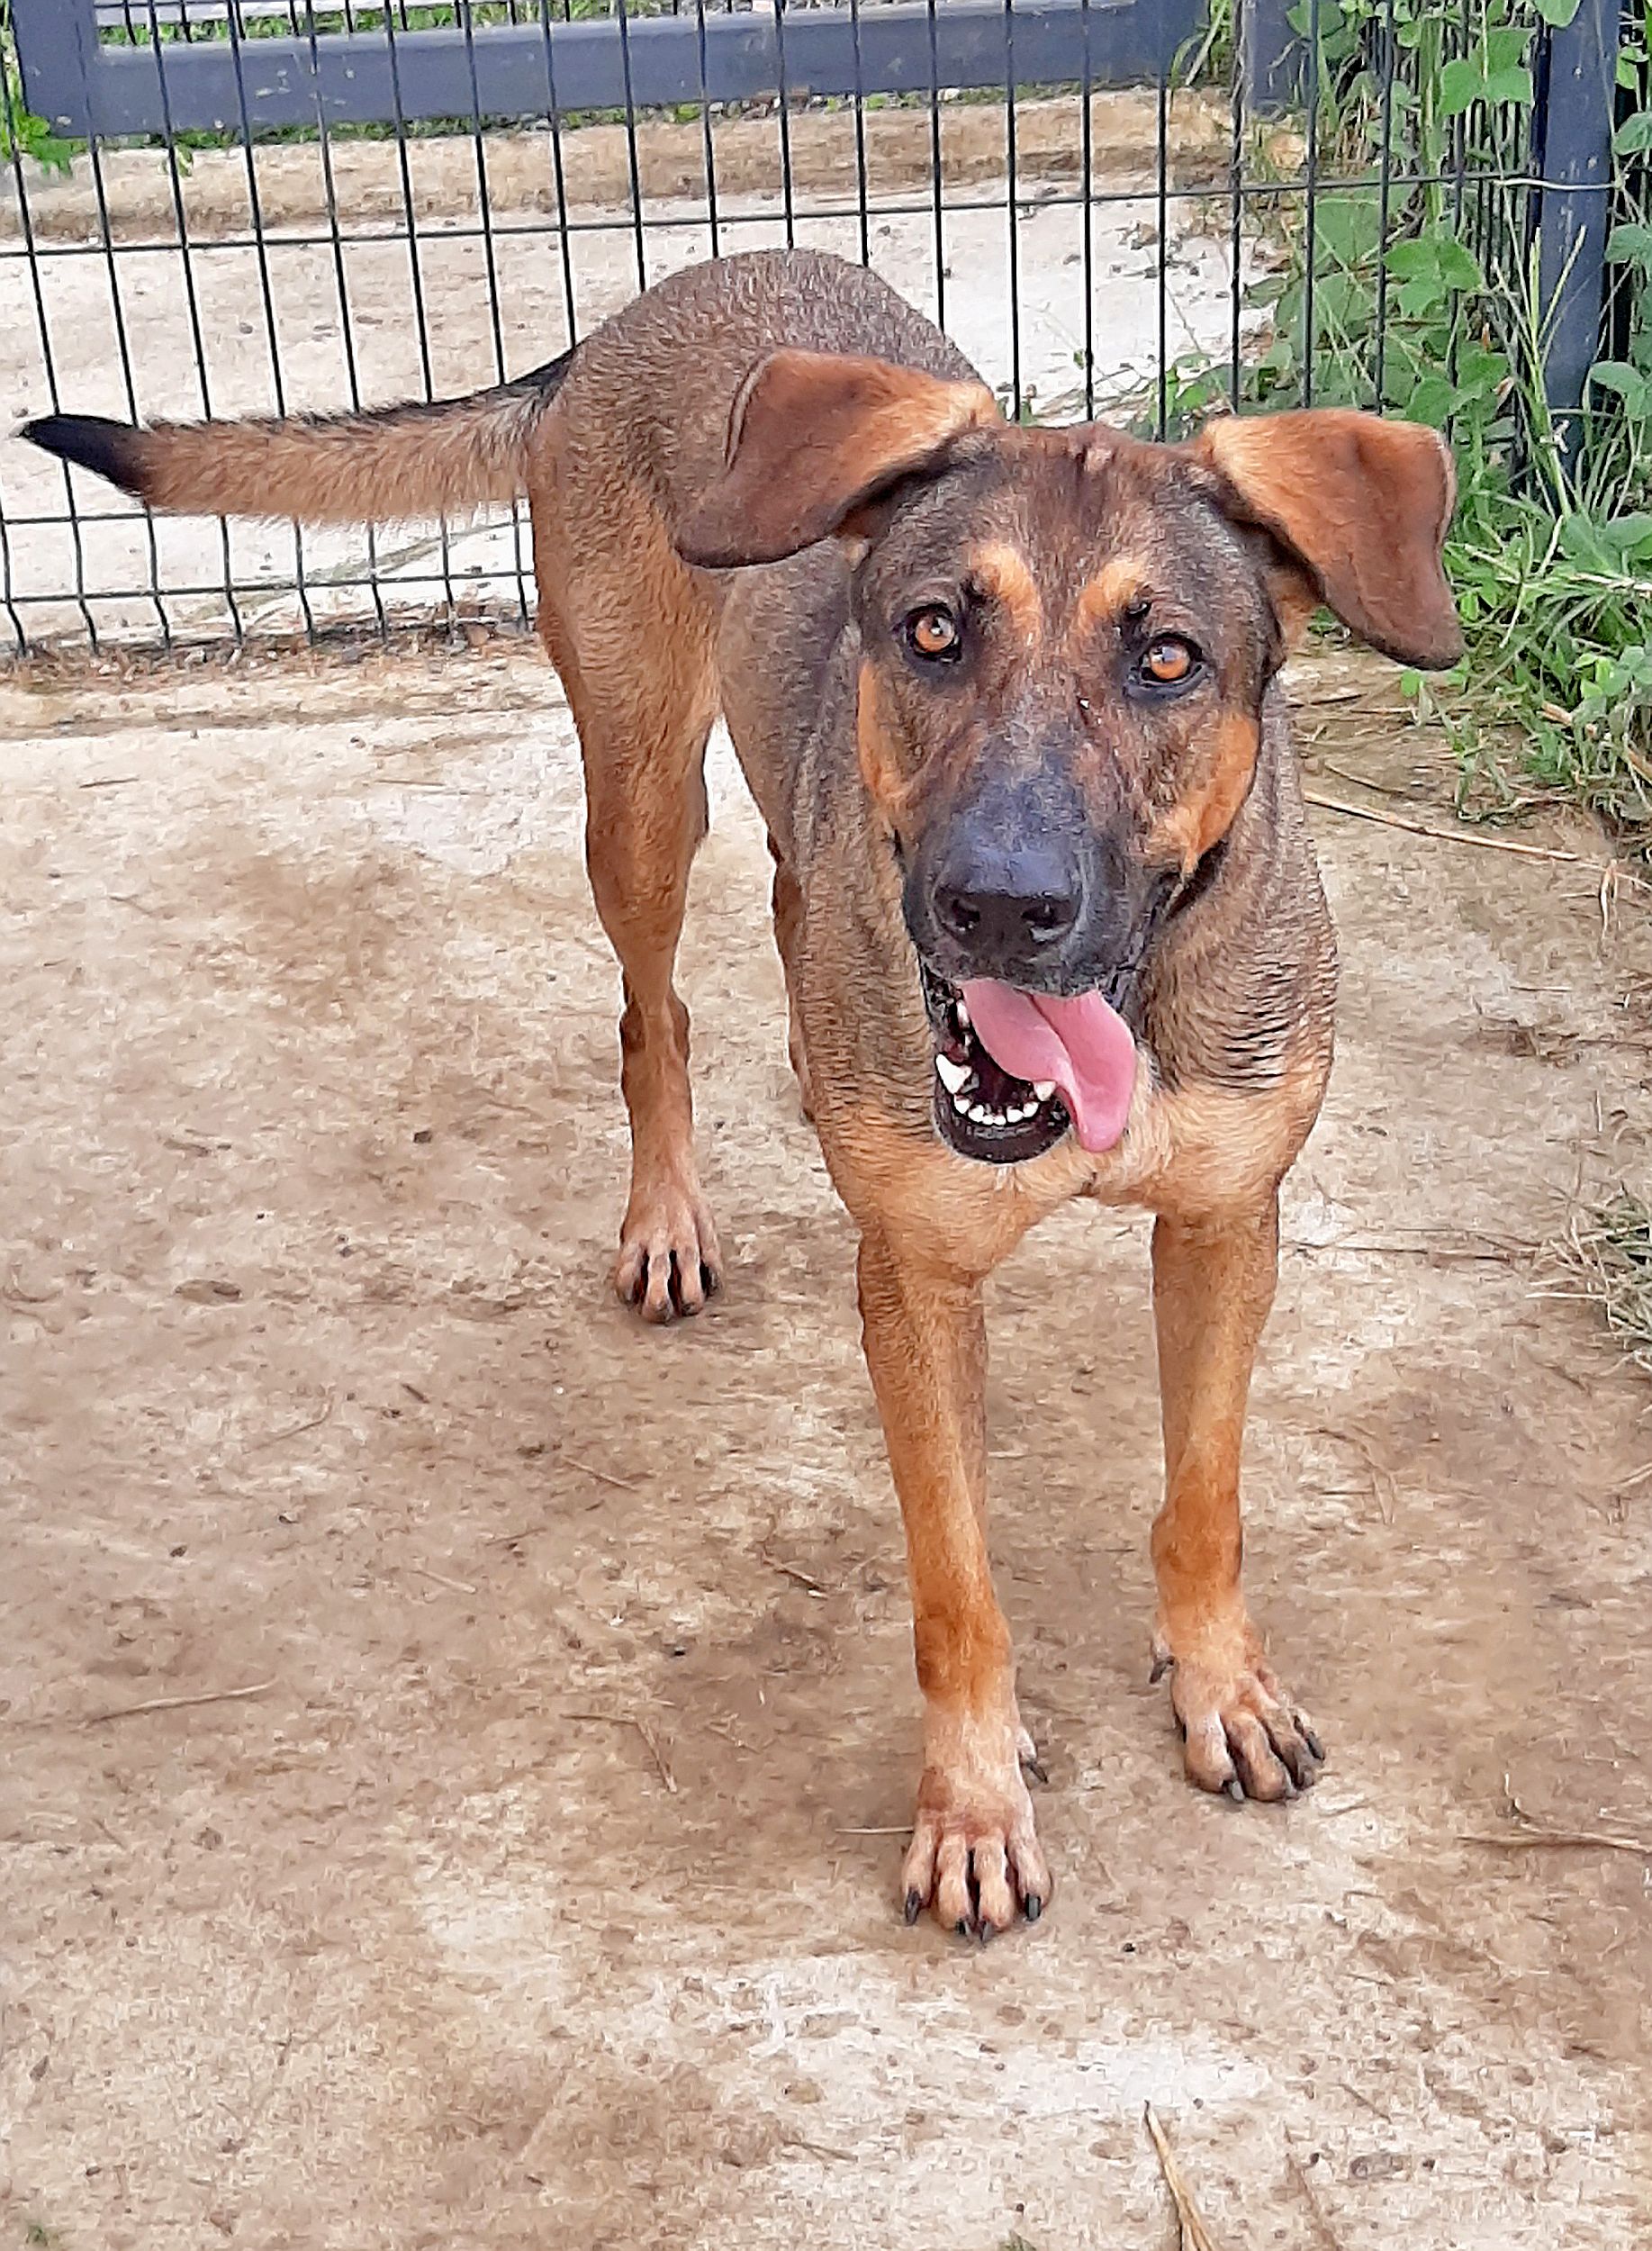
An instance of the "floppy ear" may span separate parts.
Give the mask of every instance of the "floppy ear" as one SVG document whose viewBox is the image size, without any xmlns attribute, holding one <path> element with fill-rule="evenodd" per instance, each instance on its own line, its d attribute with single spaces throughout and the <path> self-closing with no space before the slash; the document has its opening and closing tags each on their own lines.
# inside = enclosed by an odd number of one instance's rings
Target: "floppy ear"
<svg viewBox="0 0 1652 2251">
<path fill-rule="evenodd" d="M 1454 466 L 1444 440 L 1426 426 L 1352 411 L 1326 409 L 1214 420 L 1194 442 L 1193 453 L 1219 477 L 1228 513 L 1237 521 L 1265 529 L 1281 550 L 1286 583 L 1276 587 L 1287 624 L 1323 601 L 1372 647 L 1402 662 L 1432 669 L 1449 667 L 1462 655 L 1462 635 L 1440 558 L 1457 491 Z"/>
<path fill-rule="evenodd" d="M 978 383 L 950 381 L 876 359 L 786 348 L 768 356 L 745 377 L 731 412 L 725 475 L 687 511 L 675 528 L 675 545 L 687 562 L 707 567 L 733 567 L 781 560 L 837 531 L 853 529 L 854 515 L 894 483 L 933 464 L 962 432 L 1001 420 L 992 393 Z"/>
</svg>

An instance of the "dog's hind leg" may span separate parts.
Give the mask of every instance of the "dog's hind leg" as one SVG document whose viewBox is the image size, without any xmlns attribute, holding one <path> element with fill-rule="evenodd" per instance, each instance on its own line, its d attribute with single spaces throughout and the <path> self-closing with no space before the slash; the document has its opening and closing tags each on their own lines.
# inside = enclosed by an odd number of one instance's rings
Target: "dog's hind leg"
<svg viewBox="0 0 1652 2251">
<path fill-rule="evenodd" d="M 581 740 L 587 790 L 587 862 L 597 909 L 622 967 L 621 1076 L 632 1135 L 632 1176 L 614 1279 L 618 1294 L 654 1323 L 700 1310 L 720 1279 L 719 1250 L 693 1155 L 688 1013 L 673 983 L 691 861 L 708 825 L 702 760 L 717 708 L 712 607 L 666 544 L 657 523 L 641 520 L 621 540 L 606 526 L 624 569 L 595 571 L 588 556 L 574 573 L 540 553 L 540 630 L 564 683 Z"/>
</svg>

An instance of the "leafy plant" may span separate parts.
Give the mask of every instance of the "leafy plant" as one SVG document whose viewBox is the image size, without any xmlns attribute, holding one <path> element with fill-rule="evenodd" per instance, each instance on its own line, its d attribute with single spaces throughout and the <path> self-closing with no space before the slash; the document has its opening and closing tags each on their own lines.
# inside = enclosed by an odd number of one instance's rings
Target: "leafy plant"
<svg viewBox="0 0 1652 2251">
<path fill-rule="evenodd" d="M 10 166 L 24 156 L 59 174 L 67 174 L 79 143 L 53 135 L 47 122 L 29 112 L 24 102 L 12 29 L 9 0 L 0 0 L 0 162 Z"/>
<path fill-rule="evenodd" d="M 1626 16 L 1618 61 L 1617 171 L 1609 241 L 1611 352 L 1593 367 L 1583 413 L 1557 418 L 1544 392 L 1547 323 L 1532 241 L 1530 142 L 1539 40 L 1576 13 L 1572 0 L 1303 0 L 1293 19 L 1304 33 L 1316 14 L 1320 35 L 1310 89 L 1319 179 L 1313 198 L 1279 194 L 1276 269 L 1250 292 L 1267 321 L 1264 342 L 1242 371 L 1242 402 L 1375 405 L 1449 431 L 1459 468 L 1459 502 L 1447 551 L 1468 645 L 1464 664 L 1440 683 L 1408 677 L 1410 692 L 1449 727 L 1462 759 L 1465 802 L 1489 812 L 1564 792 L 1602 811 L 1641 850 L 1652 849 L 1652 5 Z M 1194 363 L 1173 370 L 1168 402 L 1171 420 L 1185 423 L 1227 399 L 1228 370 Z"/>
</svg>

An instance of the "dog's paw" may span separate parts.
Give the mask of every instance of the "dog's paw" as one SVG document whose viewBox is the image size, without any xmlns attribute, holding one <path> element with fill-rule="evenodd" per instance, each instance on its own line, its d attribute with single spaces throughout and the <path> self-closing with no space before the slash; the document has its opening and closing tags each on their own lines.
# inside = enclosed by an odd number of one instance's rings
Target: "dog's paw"
<svg viewBox="0 0 1652 2251">
<path fill-rule="evenodd" d="M 1237 1640 L 1225 1635 L 1182 1654 L 1175 1652 L 1162 1631 L 1154 1637 L 1152 1679 L 1169 1672 L 1172 1709 L 1185 1741 L 1185 1766 L 1188 1778 L 1202 1789 L 1233 1798 L 1278 1802 L 1313 1785 L 1325 1758 L 1322 1742 L 1309 1718 L 1290 1702 L 1266 1661 L 1254 1632 L 1246 1626 Z"/>
<path fill-rule="evenodd" d="M 635 1185 L 621 1229 L 619 1254 L 614 1275 L 615 1288 L 622 1300 L 636 1306 L 645 1320 L 660 1324 L 700 1311 L 721 1284 L 721 1258 L 710 1214 L 696 1185 L 687 1186 L 670 1177 Z"/>
<path fill-rule="evenodd" d="M 945 1929 L 984 1942 L 1022 1916 L 1035 1922 L 1051 1899 L 1054 1882 L 1038 1840 L 1015 1731 L 1011 1730 L 1003 1765 L 984 1776 L 974 1759 L 966 1772 L 930 1763 L 921 1781 L 913 1838 L 902 1866 L 901 1894 L 906 1921 L 914 1923 L 927 1905 Z"/>
</svg>

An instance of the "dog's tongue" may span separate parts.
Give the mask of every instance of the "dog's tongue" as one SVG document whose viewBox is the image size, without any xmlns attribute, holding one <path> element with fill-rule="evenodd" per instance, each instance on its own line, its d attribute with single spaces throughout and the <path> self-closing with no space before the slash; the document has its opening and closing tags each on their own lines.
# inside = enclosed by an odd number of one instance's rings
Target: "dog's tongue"
<svg viewBox="0 0 1652 2251">
<path fill-rule="evenodd" d="M 976 1035 L 1000 1070 L 1028 1082 L 1054 1081 L 1071 1114 L 1079 1141 L 1087 1151 L 1098 1154 L 1114 1147 L 1124 1130 L 1135 1080 L 1136 1052 L 1131 1029 L 1097 990 L 1066 999 L 1026 992 L 996 981 L 978 980 L 963 984 L 962 993 Z"/>
</svg>

